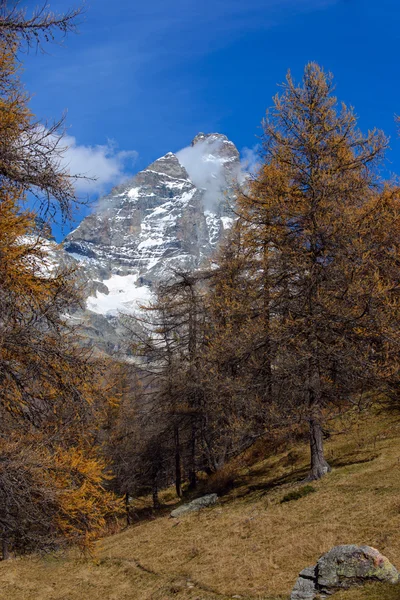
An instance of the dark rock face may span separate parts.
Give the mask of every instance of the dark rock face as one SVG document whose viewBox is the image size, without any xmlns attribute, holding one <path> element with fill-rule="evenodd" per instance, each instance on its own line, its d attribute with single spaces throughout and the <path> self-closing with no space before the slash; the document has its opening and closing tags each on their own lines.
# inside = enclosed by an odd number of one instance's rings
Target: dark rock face
<svg viewBox="0 0 400 600">
<path fill-rule="evenodd" d="M 334 547 L 320 558 L 315 566 L 306 568 L 300 573 L 291 595 L 291 600 L 313 600 L 317 598 L 325 598 L 338 591 L 358 585 L 362 585 L 369 581 L 376 581 L 400 584 L 399 571 L 377 550 L 368 546 L 344 545 Z"/>
</svg>

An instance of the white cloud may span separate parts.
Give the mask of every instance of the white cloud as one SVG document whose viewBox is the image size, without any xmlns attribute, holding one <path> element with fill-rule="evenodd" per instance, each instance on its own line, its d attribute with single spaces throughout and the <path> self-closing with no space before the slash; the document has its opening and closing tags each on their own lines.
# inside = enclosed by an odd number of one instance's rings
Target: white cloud
<svg viewBox="0 0 400 600">
<path fill-rule="evenodd" d="M 223 142 L 221 139 L 216 139 L 208 138 L 203 141 L 199 141 L 193 146 L 186 147 L 176 153 L 180 162 L 186 169 L 192 182 L 199 188 L 204 188 L 207 190 L 204 196 L 205 209 L 212 210 L 218 202 L 218 199 L 226 188 L 226 178 L 229 177 L 234 186 L 238 182 L 241 186 L 251 176 L 256 174 L 261 165 L 260 145 L 257 145 L 252 148 L 244 147 L 241 152 L 240 161 L 240 165 L 236 168 L 231 167 L 229 173 L 226 168 L 230 161 L 220 153 Z"/>
<path fill-rule="evenodd" d="M 107 144 L 88 146 L 78 144 L 75 137 L 66 134 L 63 139 L 63 144 L 66 149 L 62 158 L 63 165 L 71 175 L 84 177 L 76 180 L 75 188 L 78 195 L 100 196 L 106 193 L 110 186 L 119 184 L 132 175 L 132 171 L 138 155 L 137 151 L 119 151 L 116 143 L 112 140 L 108 140 Z M 198 142 L 193 146 L 188 146 L 177 152 L 177 156 L 180 162 L 186 169 L 192 182 L 199 188 L 205 188 L 207 191 L 204 197 L 205 207 L 212 210 L 218 197 L 223 194 L 226 187 L 227 167 L 226 159 L 220 153 L 222 141 L 218 139 L 208 139 Z M 240 168 L 229 170 L 233 185 L 237 182 L 242 183 L 251 175 L 255 174 L 260 166 L 260 146 L 256 145 L 252 148 L 244 147 L 241 152 L 240 163 Z"/>
<path fill-rule="evenodd" d="M 233 184 L 239 175 L 239 171 L 234 169 L 228 172 L 226 168 L 230 161 L 229 157 L 225 157 L 220 153 L 221 147 L 224 142 L 220 139 L 215 139 L 210 138 L 198 142 L 193 146 L 185 147 L 176 154 L 180 162 L 186 169 L 192 182 L 199 188 L 205 188 L 206 192 L 203 198 L 206 209 L 212 210 L 223 193 L 226 186 L 227 177 L 231 176 Z"/>
<path fill-rule="evenodd" d="M 78 195 L 96 195 L 104 193 L 110 185 L 118 184 L 125 178 L 131 175 L 130 171 L 134 164 L 138 155 L 136 151 L 118 151 L 116 144 L 112 140 L 108 140 L 107 144 L 90 146 L 82 145 L 78 144 L 75 137 L 67 135 L 63 138 L 63 144 L 66 148 L 63 155 L 62 164 L 72 176 L 81 176 L 89 179 L 77 179 L 75 183 L 75 188 Z"/>
<path fill-rule="evenodd" d="M 245 147 L 241 150 L 241 167 L 243 176 L 245 179 L 248 174 L 252 175 L 256 174 L 259 169 L 261 165 L 260 146 L 261 145 L 257 145 L 251 148 Z"/>
</svg>

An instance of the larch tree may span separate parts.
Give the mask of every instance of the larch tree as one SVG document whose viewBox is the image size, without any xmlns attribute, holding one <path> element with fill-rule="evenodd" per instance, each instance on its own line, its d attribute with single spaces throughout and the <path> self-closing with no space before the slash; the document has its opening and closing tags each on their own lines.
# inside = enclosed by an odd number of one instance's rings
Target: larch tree
<svg viewBox="0 0 400 600">
<path fill-rule="evenodd" d="M 52 12 L 48 3 L 44 2 L 41 7 L 30 13 L 15 0 L 0 0 L 0 116 L 2 136 L 0 142 L 0 180 L 20 186 L 21 198 L 28 193 L 37 199 L 40 212 L 47 218 L 53 219 L 57 213 L 64 220 L 70 218 L 72 208 L 77 201 L 73 183 L 81 176 L 77 174 L 71 175 L 62 159 L 67 148 L 64 142 L 64 116 L 51 123 L 43 123 L 34 117 L 29 108 L 29 96 L 24 89 L 19 78 L 19 71 L 21 67 L 21 54 L 30 49 L 43 50 L 45 45 L 52 42 L 57 42 L 71 32 L 76 32 L 79 15 L 83 13 L 81 8 L 58 14 Z"/>
<path fill-rule="evenodd" d="M 223 466 L 224 462 L 250 445 L 252 422 L 249 416 L 253 405 L 242 392 L 242 379 L 239 386 L 231 374 L 243 367 L 237 362 L 237 334 L 244 329 L 244 322 L 237 328 L 233 321 L 239 322 L 239 311 L 242 316 L 246 306 L 239 308 L 235 303 L 242 293 L 232 292 L 237 297 L 220 304 L 220 286 L 232 289 L 235 268 L 227 262 L 221 269 L 226 273 L 229 269 L 233 279 L 228 285 L 216 270 L 193 273 L 175 272 L 172 280 L 159 286 L 151 306 L 144 307 L 141 316 L 125 316 L 128 343 L 136 360 L 135 370 L 143 385 L 138 399 L 132 393 L 120 407 L 110 446 L 115 470 L 121 490 L 132 497 L 147 486 L 157 504 L 157 492 L 160 484 L 169 485 L 174 481 L 177 495 L 182 496 L 182 484 L 186 479 L 189 491 L 197 485 L 198 472 L 214 473 Z M 238 318 L 227 315 L 233 303 L 238 309 Z M 232 346 L 227 347 L 228 339 Z"/>
<path fill-rule="evenodd" d="M 6 42 L 10 49 L 14 49 L 16 42 L 19 50 L 29 50 L 30 48 L 43 50 L 43 46 L 50 42 L 54 42 L 58 40 L 60 36 L 64 37 L 69 33 L 77 33 L 77 22 L 79 17 L 84 12 L 82 7 L 67 10 L 65 13 L 57 14 L 50 10 L 50 4 L 46 1 L 30 12 L 16 0 L 0 0 L 0 39 Z"/>
<path fill-rule="evenodd" d="M 199 371 L 206 400 L 207 420 L 208 425 L 205 431 L 206 449 L 210 466 L 214 472 L 222 467 L 226 461 L 238 454 L 254 442 L 263 429 L 261 416 L 266 412 L 261 410 L 261 406 L 265 404 L 265 378 L 263 340 L 259 343 L 258 321 L 259 311 L 258 299 L 259 291 L 254 278 L 258 269 L 258 262 L 254 257 L 252 249 L 243 242 L 247 231 L 240 219 L 234 225 L 227 239 L 223 241 L 214 258 L 207 280 L 207 291 L 204 302 L 206 311 L 205 332 L 199 363 Z"/>
<path fill-rule="evenodd" d="M 394 255 L 398 256 L 398 239 L 392 234 L 390 251 L 384 250 L 385 244 L 380 237 L 384 191 L 379 177 L 378 166 L 387 145 L 386 137 L 376 129 L 364 136 L 358 129 L 354 112 L 343 104 L 339 107 L 333 92 L 332 77 L 312 62 L 306 66 L 302 84 L 296 85 L 289 72 L 281 94 L 274 97 L 274 106 L 263 123 L 263 164 L 247 191 L 240 196 L 237 211 L 248 230 L 246 243 L 252 247 L 260 265 L 253 279 L 264 298 L 264 309 L 259 327 L 265 337 L 264 348 L 270 356 L 265 373 L 267 395 L 284 416 L 304 419 L 309 423 L 311 458 L 310 479 L 318 479 L 330 470 L 323 451 L 323 424 L 330 408 L 343 406 L 367 388 L 367 377 L 376 361 L 377 352 L 383 341 L 383 319 L 394 324 L 393 312 L 384 301 L 383 291 L 394 285 L 393 276 L 388 278 L 378 266 L 381 253 L 394 264 Z M 381 206 L 381 220 L 372 239 L 369 235 L 371 206 Z M 399 191 L 392 185 L 392 210 Z"/>
<path fill-rule="evenodd" d="M 180 497 L 184 468 L 192 488 L 196 486 L 196 474 L 201 444 L 201 426 L 203 411 L 203 399 L 198 367 L 199 353 L 204 337 L 202 295 L 200 288 L 200 279 L 197 275 L 184 272 L 176 272 L 171 282 L 161 284 L 158 288 L 155 301 L 144 309 L 142 316 L 126 318 L 127 334 L 134 353 L 144 359 L 140 365 L 142 377 L 146 379 L 147 400 L 143 399 L 143 404 L 148 407 L 145 419 L 150 417 L 153 424 L 157 424 L 157 435 L 162 446 L 166 447 L 165 440 L 170 439 L 169 447 L 173 448 L 176 493 Z"/>
<path fill-rule="evenodd" d="M 106 465 L 99 455 L 97 429 L 105 402 L 106 388 L 104 381 L 105 365 L 93 360 L 89 351 L 79 344 L 79 332 L 69 324 L 68 311 L 81 302 L 72 272 L 52 268 L 44 240 L 37 235 L 36 215 L 24 209 L 25 196 L 31 192 L 41 199 L 44 212 L 51 216 L 57 210 L 67 218 L 74 200 L 73 180 L 61 166 L 61 134 L 57 127 L 47 128 L 36 122 L 28 107 L 28 98 L 19 79 L 19 62 L 17 56 L 22 44 L 32 40 L 45 41 L 53 30 L 68 31 L 72 25 L 68 15 L 65 21 L 54 19 L 45 9 L 27 21 L 16 3 L 0 5 L 0 318 L 0 536 L 4 559 L 8 558 L 10 551 L 15 553 L 63 546 L 67 543 L 77 543 L 88 549 L 110 514 L 120 509 L 114 496 L 105 490 L 103 484 L 107 479 Z"/>
</svg>

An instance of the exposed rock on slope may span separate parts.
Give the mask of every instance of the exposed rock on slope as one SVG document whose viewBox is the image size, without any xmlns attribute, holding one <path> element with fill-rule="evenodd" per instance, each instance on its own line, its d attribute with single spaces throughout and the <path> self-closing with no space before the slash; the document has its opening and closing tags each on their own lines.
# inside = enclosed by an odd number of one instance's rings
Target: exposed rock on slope
<svg viewBox="0 0 400 600">
<path fill-rule="evenodd" d="M 217 494 L 214 493 L 197 498 L 189 503 L 180 506 L 172 511 L 170 515 L 171 517 L 176 518 L 188 513 L 193 512 L 197 512 L 202 509 L 212 506 L 217 502 L 218 498 Z"/>
</svg>

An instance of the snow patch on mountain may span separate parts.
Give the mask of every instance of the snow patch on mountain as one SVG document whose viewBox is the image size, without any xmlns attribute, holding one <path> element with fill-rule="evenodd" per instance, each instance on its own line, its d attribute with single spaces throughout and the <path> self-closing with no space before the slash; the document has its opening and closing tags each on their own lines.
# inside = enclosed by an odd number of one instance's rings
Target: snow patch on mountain
<svg viewBox="0 0 400 600">
<path fill-rule="evenodd" d="M 221 220 L 224 231 L 225 230 L 231 229 L 233 224 L 235 220 L 233 217 L 223 216 L 221 216 Z"/>
<path fill-rule="evenodd" d="M 221 228 L 221 217 L 210 211 L 206 210 L 205 213 L 206 221 L 209 233 L 209 238 L 211 246 L 216 246 L 220 238 Z"/>
<path fill-rule="evenodd" d="M 132 188 L 128 191 L 127 196 L 132 200 L 137 200 L 139 197 L 140 189 L 142 188 L 138 187 L 133 187 L 135 188 Z M 122 197 L 122 194 L 121 195 Z"/>
<path fill-rule="evenodd" d="M 102 293 L 98 291 L 87 299 L 87 308 L 93 312 L 106 316 L 117 316 L 121 313 L 126 314 L 139 314 L 142 306 L 146 306 L 153 300 L 153 295 L 148 286 L 137 286 L 138 278 L 136 274 L 122 276 L 118 275 L 113 275 L 108 279 L 101 282 L 108 288 L 108 293 Z"/>
</svg>

